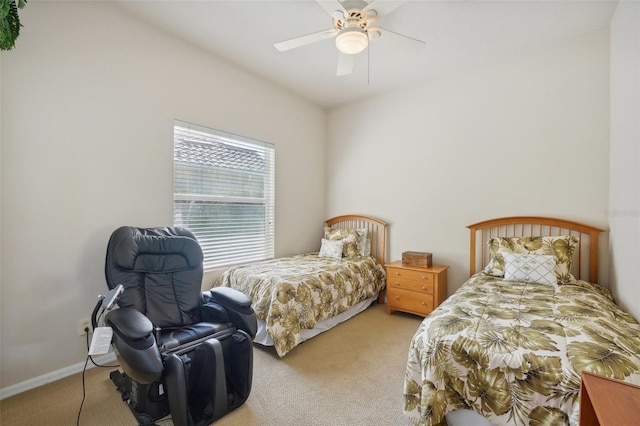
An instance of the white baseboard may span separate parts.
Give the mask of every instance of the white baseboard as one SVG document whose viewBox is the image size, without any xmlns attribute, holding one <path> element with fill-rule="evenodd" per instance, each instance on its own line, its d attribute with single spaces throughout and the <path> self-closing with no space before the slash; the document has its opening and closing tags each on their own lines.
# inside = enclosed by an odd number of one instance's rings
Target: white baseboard
<svg viewBox="0 0 640 426">
<path fill-rule="evenodd" d="M 77 364 L 39 376 L 17 384 L 4 388 L 0 389 L 0 400 L 7 398 L 52 382 L 71 375 L 81 372 L 84 368 L 86 362 L 82 362 Z M 93 360 L 98 364 L 106 364 L 115 361 L 116 357 L 114 352 L 110 352 L 106 354 L 92 357 Z M 87 369 L 95 367 L 91 362 L 88 362 Z"/>
</svg>

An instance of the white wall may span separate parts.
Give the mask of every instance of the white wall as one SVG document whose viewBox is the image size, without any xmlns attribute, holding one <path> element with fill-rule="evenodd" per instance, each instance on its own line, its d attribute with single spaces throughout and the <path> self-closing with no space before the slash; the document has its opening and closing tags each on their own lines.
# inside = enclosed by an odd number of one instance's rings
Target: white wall
<svg viewBox="0 0 640 426">
<path fill-rule="evenodd" d="M 516 215 L 556 216 L 607 228 L 609 125 L 609 35 L 607 30 L 598 30 L 479 69 L 462 70 L 457 74 L 333 110 L 328 117 L 327 215 L 349 212 L 369 213 L 389 222 L 390 250 L 387 260 L 398 260 L 404 250 L 432 251 L 435 263 L 449 264 L 449 293 L 455 291 L 469 275 L 468 224 L 496 217 Z M 606 282 L 606 256 L 603 256 L 602 275 Z"/>
<path fill-rule="evenodd" d="M 20 12 L 24 27 L 16 50 L 1 53 L 0 155 L 1 311 L 0 388 L 19 388 L 25 381 L 45 379 L 85 361 L 84 340 L 75 334 L 77 320 L 88 316 L 98 293 L 104 291 L 103 265 L 105 244 L 111 231 L 119 225 L 155 226 L 171 223 L 172 120 L 176 118 L 277 144 L 276 256 L 317 248 L 318 235 L 307 232 L 332 215 L 361 212 L 390 222 L 390 261 L 406 250 L 432 250 L 436 261 L 450 265 L 450 294 L 466 279 L 468 272 L 467 224 L 497 216 L 523 214 L 560 216 L 608 228 L 611 219 L 611 287 L 622 303 L 638 317 L 637 273 L 638 239 L 620 240 L 630 229 L 639 230 L 637 218 L 612 218 L 607 212 L 638 208 L 638 140 L 633 121 L 620 113 L 630 107 L 617 91 L 638 89 L 638 82 L 622 70 L 638 68 L 638 46 L 637 5 L 621 2 L 612 25 L 611 201 L 609 205 L 609 34 L 603 29 L 478 69 L 463 70 L 451 76 L 330 111 L 326 132 L 327 148 L 325 153 L 325 114 L 318 108 L 206 53 L 151 28 L 104 2 L 35 2 Z M 600 270 L 607 285 L 606 256 Z M 619 256 L 624 252 L 634 256 L 633 263 Z M 629 45 L 637 56 L 623 55 Z M 634 122 L 638 133 L 637 103 Z"/>
<path fill-rule="evenodd" d="M 640 287 L 637 280 L 640 275 L 640 87 L 640 3 L 623 1 L 618 4 L 611 25 L 611 116 L 610 201 L 610 277 L 611 289 L 618 303 L 637 318 L 640 318 Z"/>
<path fill-rule="evenodd" d="M 82 366 L 86 355 L 85 341 L 75 333 L 79 319 L 89 317 L 98 294 L 106 291 L 103 272 L 106 243 L 111 232 L 120 225 L 163 226 L 172 224 L 172 120 L 179 119 L 276 144 L 276 256 L 317 249 L 325 209 L 324 164 L 325 114 L 320 108 L 130 17 L 107 2 L 33 2 L 21 12 L 23 28 L 15 50 L 2 53 L 2 177 L 2 224 L 1 387 L 5 390 L 27 381 L 55 378 L 57 372 Z M 307 230 L 318 227 L 316 236 Z"/>
</svg>

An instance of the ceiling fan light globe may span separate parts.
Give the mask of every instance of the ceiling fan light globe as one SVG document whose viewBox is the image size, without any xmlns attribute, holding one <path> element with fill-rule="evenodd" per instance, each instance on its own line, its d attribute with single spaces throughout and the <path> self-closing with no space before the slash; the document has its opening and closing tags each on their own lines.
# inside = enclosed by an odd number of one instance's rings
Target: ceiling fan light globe
<svg viewBox="0 0 640 426">
<path fill-rule="evenodd" d="M 368 38 L 365 32 L 355 28 L 353 29 L 347 28 L 336 37 L 336 46 L 339 51 L 345 54 L 353 55 L 361 52 L 368 46 Z"/>
</svg>

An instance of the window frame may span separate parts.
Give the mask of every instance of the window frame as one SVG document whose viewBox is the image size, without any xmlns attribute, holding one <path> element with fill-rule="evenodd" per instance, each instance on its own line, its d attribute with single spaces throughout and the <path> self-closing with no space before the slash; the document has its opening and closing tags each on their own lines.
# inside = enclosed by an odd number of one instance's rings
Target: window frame
<svg viewBox="0 0 640 426">
<path fill-rule="evenodd" d="M 174 119 L 173 194 L 173 218 L 174 226 L 184 227 L 194 233 L 203 250 L 205 269 L 209 270 L 274 258 L 275 216 L 275 146 L 269 143 Z"/>
</svg>

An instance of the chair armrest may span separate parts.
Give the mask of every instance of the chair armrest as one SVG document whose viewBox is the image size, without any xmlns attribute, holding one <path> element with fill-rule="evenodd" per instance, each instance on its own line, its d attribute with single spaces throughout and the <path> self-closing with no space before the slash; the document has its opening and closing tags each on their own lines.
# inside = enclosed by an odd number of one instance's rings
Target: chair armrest
<svg viewBox="0 0 640 426">
<path fill-rule="evenodd" d="M 215 305 L 221 306 L 226 312 L 226 321 L 232 322 L 234 326 L 245 331 L 253 339 L 257 331 L 257 323 L 254 309 L 251 305 L 251 299 L 243 293 L 229 287 L 215 287 L 210 290 L 203 293 L 204 306 Z M 211 308 L 207 308 L 210 312 L 202 315 L 208 315 L 212 314 Z M 220 312 L 215 315 L 220 315 L 220 318 L 224 318 Z M 215 307 L 216 311 L 220 308 Z"/>
<path fill-rule="evenodd" d="M 110 311 L 105 319 L 106 324 L 127 341 L 139 341 L 146 338 L 154 333 L 154 328 L 151 322 L 145 315 L 133 308 L 126 307 Z"/>
<path fill-rule="evenodd" d="M 215 302 L 229 308 L 241 311 L 242 310 L 251 309 L 251 299 L 243 293 L 230 287 L 215 287 L 206 292 L 202 292 L 205 302 Z"/>
<path fill-rule="evenodd" d="M 133 308 L 127 307 L 110 311 L 105 318 L 105 323 L 112 328 L 114 332 L 112 342 L 117 350 L 116 354 L 119 362 L 126 374 L 134 380 L 142 384 L 149 384 L 161 379 L 164 368 L 160 352 L 156 342 L 153 324 L 145 315 Z"/>
<path fill-rule="evenodd" d="M 225 308 L 221 305 L 217 303 L 209 302 L 200 306 L 200 313 L 201 321 L 212 323 L 226 323 L 231 321 L 227 312 Z"/>
</svg>

